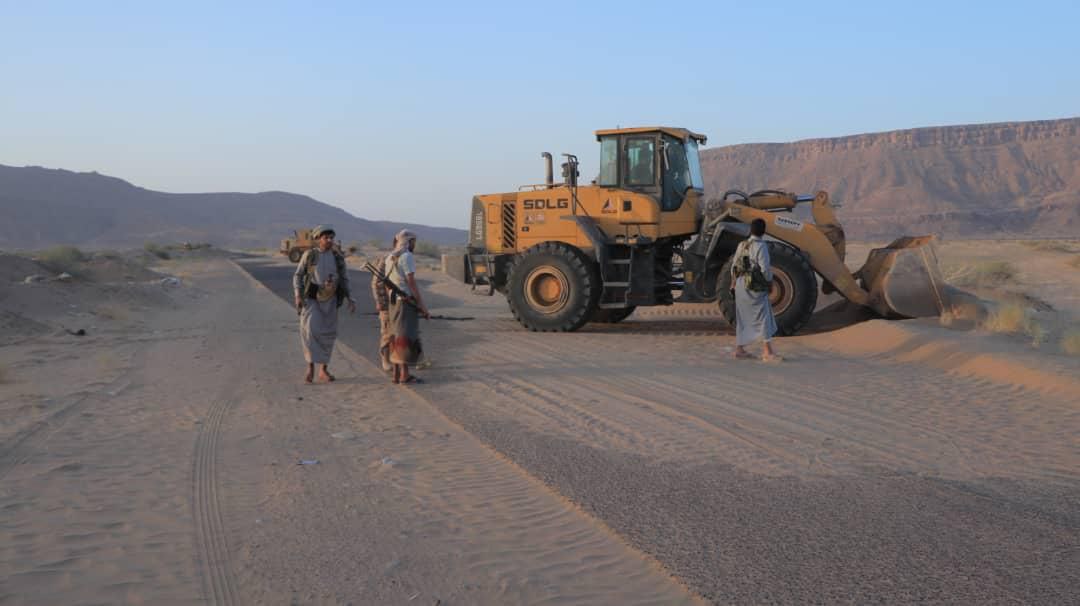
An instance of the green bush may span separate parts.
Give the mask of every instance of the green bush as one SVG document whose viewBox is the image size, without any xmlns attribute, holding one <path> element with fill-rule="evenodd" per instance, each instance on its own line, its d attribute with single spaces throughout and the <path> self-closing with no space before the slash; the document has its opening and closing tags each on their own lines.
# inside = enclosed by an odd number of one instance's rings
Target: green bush
<svg viewBox="0 0 1080 606">
<path fill-rule="evenodd" d="M 58 246 L 48 249 L 37 254 L 36 258 L 39 262 L 53 271 L 73 273 L 86 258 L 85 254 L 75 246 Z"/>
</svg>

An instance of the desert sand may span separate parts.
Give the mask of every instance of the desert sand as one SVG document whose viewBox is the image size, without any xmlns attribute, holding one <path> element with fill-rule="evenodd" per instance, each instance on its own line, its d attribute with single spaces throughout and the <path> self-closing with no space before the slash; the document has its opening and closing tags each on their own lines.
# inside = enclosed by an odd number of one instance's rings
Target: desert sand
<svg viewBox="0 0 1080 606">
<path fill-rule="evenodd" d="M 150 271 L 88 273 L 71 281 L 21 282 L 40 267 L 5 255 L 0 298 L 0 604 L 111 603 L 614 604 L 867 602 L 1075 603 L 1080 597 L 1080 359 L 1057 347 L 1074 320 L 1080 277 L 1071 252 L 1026 248 L 1040 260 L 1017 277 L 969 287 L 985 298 L 1015 292 L 1044 301 L 1042 340 L 926 320 L 819 323 L 777 345 L 788 360 L 779 366 L 730 359 L 733 335 L 711 305 L 640 310 L 619 326 L 592 326 L 573 334 L 530 334 L 515 324 L 502 298 L 477 295 L 424 265 L 420 271 L 433 313 L 462 319 L 423 323 L 428 359 L 421 386 L 394 386 L 373 362 L 375 325 L 362 274 L 352 276 L 363 308 L 346 320 L 332 366 L 339 381 L 304 386 L 294 310 L 277 295 L 291 268 L 283 260 L 208 253 L 159 263 Z M 957 243 L 941 250 L 954 278 L 977 266 L 987 247 Z"/>
</svg>

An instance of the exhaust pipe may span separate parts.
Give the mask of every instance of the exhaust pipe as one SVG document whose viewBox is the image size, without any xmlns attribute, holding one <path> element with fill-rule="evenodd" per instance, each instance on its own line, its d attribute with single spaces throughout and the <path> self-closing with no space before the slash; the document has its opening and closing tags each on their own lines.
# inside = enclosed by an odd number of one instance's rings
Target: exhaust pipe
<svg viewBox="0 0 1080 606">
<path fill-rule="evenodd" d="M 545 182 L 548 188 L 552 188 L 554 186 L 553 173 L 553 164 L 552 155 L 548 152 L 542 152 L 542 157 L 545 160 L 546 172 Z"/>
</svg>

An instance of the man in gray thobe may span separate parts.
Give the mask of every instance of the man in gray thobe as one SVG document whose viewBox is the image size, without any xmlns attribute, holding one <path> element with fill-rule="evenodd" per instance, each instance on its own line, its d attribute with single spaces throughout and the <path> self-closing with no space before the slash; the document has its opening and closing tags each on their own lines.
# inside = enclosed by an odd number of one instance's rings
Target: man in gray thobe
<svg viewBox="0 0 1080 606">
<path fill-rule="evenodd" d="M 763 219 L 754 219 L 751 223 L 751 234 L 748 239 L 740 243 L 735 253 L 732 267 L 736 312 L 736 342 L 735 357 L 741 359 L 754 357 L 744 347 L 758 341 L 764 342 L 761 360 L 771 362 L 783 359 L 772 349 L 771 340 L 777 329 L 769 297 L 769 285 L 772 280 L 771 262 L 767 243 L 762 239 L 767 228 Z M 754 280 L 753 271 L 760 272 Z"/>
<path fill-rule="evenodd" d="M 293 281 L 294 301 L 300 316 L 300 336 L 307 367 L 304 381 L 311 384 L 315 375 L 315 365 L 320 364 L 319 379 L 333 382 L 336 378 L 327 370 L 337 334 L 338 307 L 347 300 L 349 313 L 355 312 L 355 302 L 350 295 L 347 267 L 343 255 L 334 248 L 335 233 L 331 227 L 320 225 L 313 230 L 312 236 L 317 242 L 316 247 L 306 251 L 298 264 Z"/>
</svg>

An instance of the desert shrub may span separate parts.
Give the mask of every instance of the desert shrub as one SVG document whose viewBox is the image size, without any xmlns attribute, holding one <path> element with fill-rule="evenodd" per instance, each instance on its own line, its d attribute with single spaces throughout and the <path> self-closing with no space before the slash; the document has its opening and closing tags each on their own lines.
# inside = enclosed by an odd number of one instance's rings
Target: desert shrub
<svg viewBox="0 0 1080 606">
<path fill-rule="evenodd" d="M 1014 279 L 1017 273 L 1014 267 L 1011 263 L 1003 261 L 989 261 L 978 264 L 975 269 L 976 278 L 980 283 L 997 284 L 1008 282 Z"/>
<path fill-rule="evenodd" d="M 1072 258 L 1068 261 L 1068 265 L 1076 269 L 1080 269 L 1080 254 Z"/>
<path fill-rule="evenodd" d="M 57 246 L 41 252 L 36 255 L 37 260 L 51 270 L 65 272 L 73 273 L 86 258 L 85 254 L 77 248 L 73 246 Z"/>
<path fill-rule="evenodd" d="M 1025 326 L 1027 319 L 1027 314 L 1025 308 L 1019 304 L 1015 303 L 1006 303 L 1000 305 L 996 310 L 992 311 L 983 323 L 983 328 L 992 332 L 1001 333 L 1015 333 L 1022 332 Z"/>
<path fill-rule="evenodd" d="M 370 247 L 378 249 L 383 249 L 383 240 L 378 238 L 374 238 L 369 240 L 365 244 Z"/>
<path fill-rule="evenodd" d="M 1034 250 L 1044 252 L 1050 252 L 1069 253 L 1074 252 L 1072 245 L 1068 241 L 1054 240 L 1028 240 L 1023 242 L 1023 245 Z"/>
<path fill-rule="evenodd" d="M 442 253 L 441 248 L 437 245 L 429 242 L 417 241 L 414 252 L 419 255 L 422 255 L 434 257 L 440 257 Z"/>
<path fill-rule="evenodd" d="M 1073 326 L 1064 332 L 1061 339 L 1060 346 L 1062 352 L 1071 355 L 1080 355 L 1080 326 Z"/>
<path fill-rule="evenodd" d="M 1047 340 L 1048 333 L 1044 326 L 1034 319 L 1030 319 L 1025 329 L 1025 333 L 1031 338 L 1031 346 L 1037 348 Z"/>
<path fill-rule="evenodd" d="M 982 328 L 994 333 L 1017 334 L 1024 334 L 1031 338 L 1032 345 L 1036 347 L 1046 340 L 1047 333 L 1044 327 L 1030 314 L 1025 306 L 1014 302 L 1000 304 L 997 309 L 989 314 L 982 324 Z"/>
<path fill-rule="evenodd" d="M 170 255 L 166 247 L 150 242 L 144 243 L 144 250 L 160 259 L 166 260 L 170 259 Z"/>
<path fill-rule="evenodd" d="M 97 307 L 94 312 L 98 317 L 109 320 L 116 320 L 120 321 L 128 319 L 128 315 L 125 309 L 115 304 L 104 304 Z"/>
<path fill-rule="evenodd" d="M 1000 261 L 984 261 L 971 266 L 966 266 L 955 270 L 953 281 L 959 285 L 968 286 L 997 286 L 1013 281 L 1017 274 L 1015 267 L 1010 262 Z"/>
</svg>

